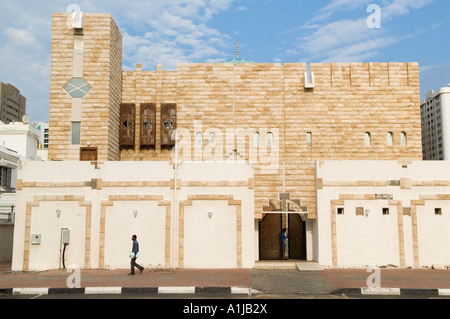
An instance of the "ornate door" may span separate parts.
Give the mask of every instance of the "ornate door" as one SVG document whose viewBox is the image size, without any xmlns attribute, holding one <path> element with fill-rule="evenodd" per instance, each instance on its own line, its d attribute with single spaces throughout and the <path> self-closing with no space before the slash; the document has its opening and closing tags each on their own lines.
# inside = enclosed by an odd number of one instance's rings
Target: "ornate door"
<svg viewBox="0 0 450 319">
<path fill-rule="evenodd" d="M 140 117 L 140 148 L 150 147 L 154 148 L 156 143 L 156 103 L 145 103 L 141 104 Z"/>
<path fill-rule="evenodd" d="M 281 259 L 282 255 L 281 239 L 282 223 L 281 214 L 271 213 L 266 215 L 260 223 L 260 232 L 259 236 L 260 240 L 260 260 L 274 260 Z"/>
<path fill-rule="evenodd" d="M 299 259 L 303 260 L 306 259 L 305 224 L 301 219 L 299 215 L 294 213 L 290 213 L 288 220 L 288 233 L 289 255 L 289 259 Z"/>
<path fill-rule="evenodd" d="M 171 147 L 175 145 L 175 139 L 172 138 L 172 133 L 176 128 L 177 125 L 176 120 L 176 104 L 172 103 L 165 103 L 161 105 L 161 147 Z"/>
<path fill-rule="evenodd" d="M 121 147 L 129 147 L 133 148 L 135 144 L 135 104 L 120 104 L 120 119 L 119 142 Z"/>
</svg>

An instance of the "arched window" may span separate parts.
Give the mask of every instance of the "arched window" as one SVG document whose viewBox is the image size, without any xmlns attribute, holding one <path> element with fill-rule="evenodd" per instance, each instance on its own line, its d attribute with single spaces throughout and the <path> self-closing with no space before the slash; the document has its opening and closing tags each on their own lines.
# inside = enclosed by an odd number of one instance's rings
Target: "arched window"
<svg viewBox="0 0 450 319">
<path fill-rule="evenodd" d="M 393 134 L 392 132 L 388 132 L 387 135 L 387 145 L 393 145 Z"/>
<path fill-rule="evenodd" d="M 407 136 L 406 132 L 402 131 L 400 137 L 400 144 L 402 145 L 406 145 L 407 143 Z"/>
<path fill-rule="evenodd" d="M 254 134 L 254 146 L 258 146 L 259 144 L 259 133 L 257 132 L 255 133 Z"/>
<path fill-rule="evenodd" d="M 307 132 L 306 138 L 308 146 L 309 145 L 313 144 L 312 143 L 312 132 Z"/>
<path fill-rule="evenodd" d="M 367 145 L 371 145 L 371 134 L 369 132 L 365 132 L 364 137 L 364 144 Z"/>
<path fill-rule="evenodd" d="M 215 144 L 215 133 L 213 132 L 211 132 L 209 136 L 210 137 L 209 144 L 210 146 L 214 146 Z"/>
<path fill-rule="evenodd" d="M 267 144 L 268 146 L 272 146 L 273 139 L 273 135 L 270 131 L 267 135 Z"/>
<path fill-rule="evenodd" d="M 203 145 L 202 144 L 202 133 L 198 132 L 196 135 L 196 144 L 199 146 Z"/>
</svg>

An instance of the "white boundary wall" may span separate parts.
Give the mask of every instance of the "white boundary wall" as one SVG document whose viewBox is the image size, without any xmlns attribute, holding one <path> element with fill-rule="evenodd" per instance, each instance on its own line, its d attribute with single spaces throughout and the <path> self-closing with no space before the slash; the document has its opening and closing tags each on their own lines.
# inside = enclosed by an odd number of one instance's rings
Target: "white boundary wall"
<svg viewBox="0 0 450 319">
<path fill-rule="evenodd" d="M 130 260 L 128 256 L 132 246 L 131 236 L 136 233 L 140 246 L 140 257 L 137 262 L 146 267 L 225 268 L 250 268 L 254 266 L 255 252 L 253 194 L 253 167 L 248 163 L 185 163 L 178 166 L 177 186 L 175 191 L 175 167 L 169 162 L 107 162 L 98 164 L 97 168 L 88 162 L 25 162 L 19 171 L 12 270 L 36 270 L 57 269 L 61 267 L 61 228 L 70 228 L 70 244 L 66 246 L 65 265 L 75 264 L 83 268 L 129 268 Z M 32 244 L 33 234 L 40 234 L 40 244 Z M 180 220 L 180 206 L 184 214 Z M 90 223 L 86 217 L 90 210 Z"/>
<path fill-rule="evenodd" d="M 322 265 L 333 267 L 366 267 L 372 265 L 406 267 L 450 266 L 450 161 L 422 161 L 401 163 L 396 161 L 317 161 L 317 186 L 318 216 L 315 227 L 315 258 Z M 363 207 L 363 215 L 356 215 L 357 207 Z M 337 214 L 337 207 L 344 208 L 344 214 Z M 389 215 L 382 215 L 383 208 L 389 208 Z M 437 207 L 441 209 L 442 215 L 434 214 Z"/>
</svg>

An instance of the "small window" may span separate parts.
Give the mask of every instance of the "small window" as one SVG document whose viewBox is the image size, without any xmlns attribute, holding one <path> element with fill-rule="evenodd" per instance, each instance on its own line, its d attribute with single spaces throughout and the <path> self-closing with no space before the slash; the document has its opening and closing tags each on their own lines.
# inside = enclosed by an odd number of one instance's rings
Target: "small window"
<svg viewBox="0 0 450 319">
<path fill-rule="evenodd" d="M 387 135 L 387 145 L 391 146 L 392 144 L 393 146 L 393 134 L 392 132 L 388 132 Z"/>
<path fill-rule="evenodd" d="M 196 144 L 199 146 L 203 145 L 202 144 L 202 133 L 198 132 L 196 135 Z"/>
<path fill-rule="evenodd" d="M 406 145 L 407 143 L 407 136 L 406 132 L 402 131 L 404 132 L 401 132 L 400 139 L 400 144 L 402 145 Z"/>
<path fill-rule="evenodd" d="M 258 146 L 259 144 L 259 133 L 257 132 L 255 133 L 254 134 L 254 146 Z"/>
<path fill-rule="evenodd" d="M 442 209 L 440 208 L 435 208 L 435 215 L 442 215 Z"/>
<path fill-rule="evenodd" d="M 368 132 L 366 132 L 364 136 L 364 144 L 367 145 L 371 145 L 371 134 Z"/>
<path fill-rule="evenodd" d="M 389 208 L 383 208 L 382 210 L 382 214 L 385 215 L 389 215 Z"/>
<path fill-rule="evenodd" d="M 210 139 L 209 144 L 210 146 L 214 146 L 215 144 L 215 133 L 211 132 L 210 135 Z"/>
<path fill-rule="evenodd" d="M 273 135 L 270 131 L 267 135 L 267 144 L 268 146 L 272 146 L 273 139 Z"/>
<path fill-rule="evenodd" d="M 81 122 L 72 122 L 72 137 L 71 141 L 72 145 L 80 145 L 81 141 Z"/>
<path fill-rule="evenodd" d="M 343 215 L 344 213 L 344 208 L 343 207 L 339 207 L 338 209 L 337 207 L 337 214 L 339 215 Z"/>
<path fill-rule="evenodd" d="M 312 134 L 311 132 L 307 132 L 306 138 L 307 140 L 307 144 L 310 145 L 312 144 Z"/>
</svg>

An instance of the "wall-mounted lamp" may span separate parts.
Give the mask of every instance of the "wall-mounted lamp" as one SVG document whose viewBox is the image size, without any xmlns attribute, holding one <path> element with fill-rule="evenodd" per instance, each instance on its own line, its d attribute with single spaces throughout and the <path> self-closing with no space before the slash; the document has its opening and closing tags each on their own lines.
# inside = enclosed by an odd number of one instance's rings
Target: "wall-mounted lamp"
<svg viewBox="0 0 450 319">
<path fill-rule="evenodd" d="M 133 211 L 134 217 L 136 218 L 138 214 L 138 210 L 135 208 Z"/>
<path fill-rule="evenodd" d="M 211 218 L 213 213 L 212 214 L 212 210 L 209 210 L 208 213 L 208 217 Z"/>
<path fill-rule="evenodd" d="M 61 214 L 61 210 L 59 208 L 57 209 L 56 210 L 56 214 L 58 218 L 59 218 Z"/>
<path fill-rule="evenodd" d="M 367 218 L 368 216 L 370 211 L 367 207 L 364 211 L 364 214 Z"/>
</svg>

